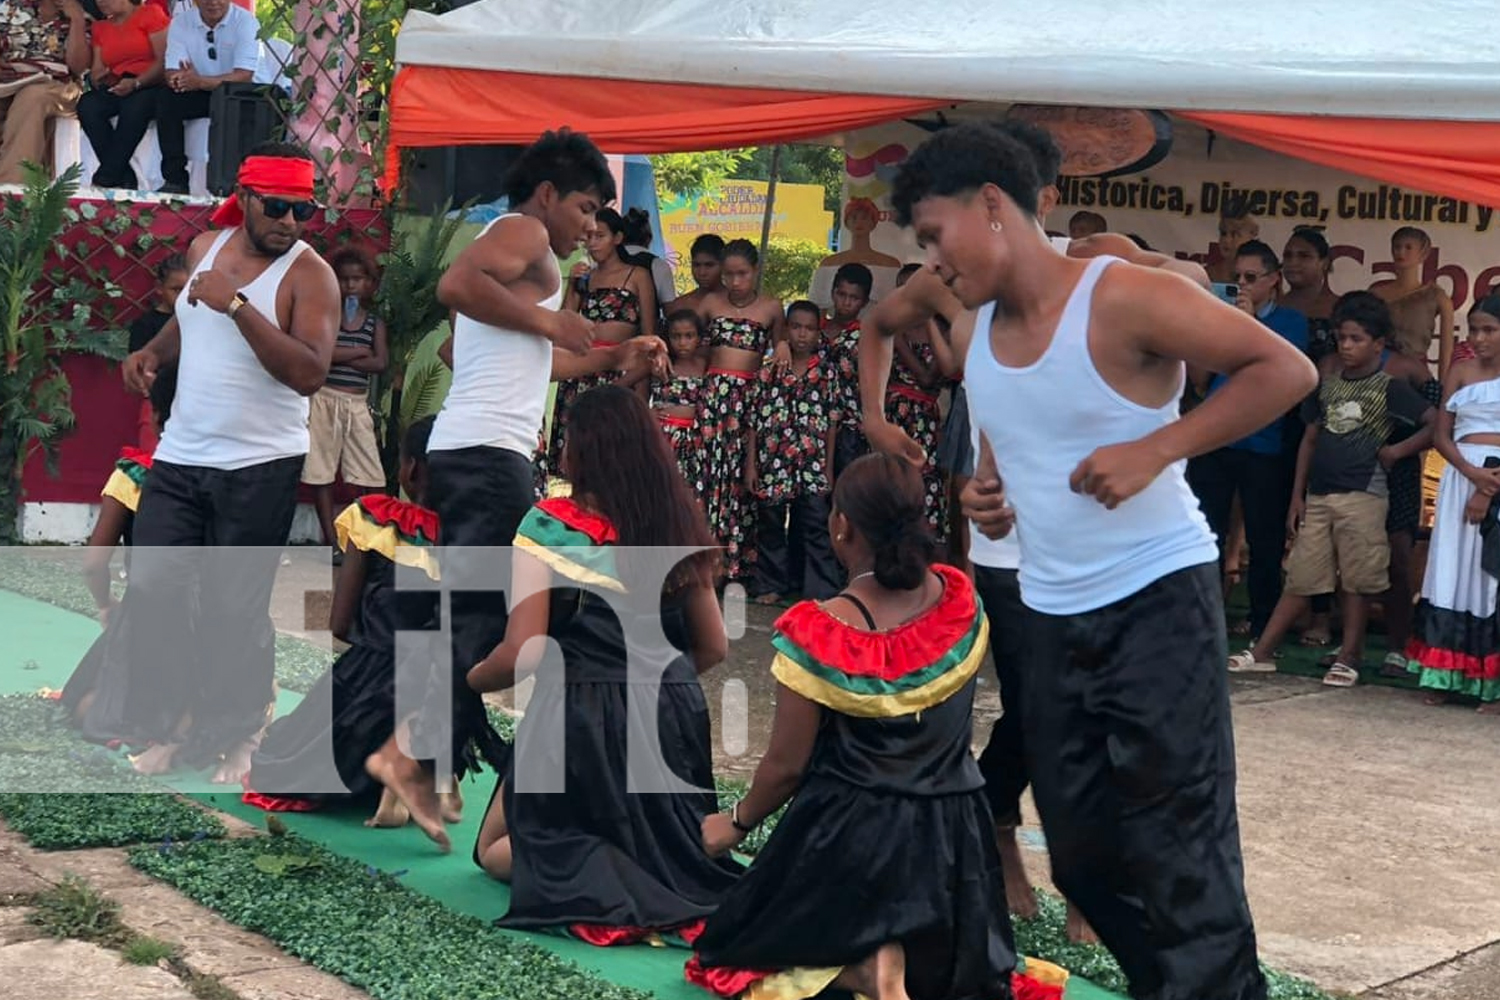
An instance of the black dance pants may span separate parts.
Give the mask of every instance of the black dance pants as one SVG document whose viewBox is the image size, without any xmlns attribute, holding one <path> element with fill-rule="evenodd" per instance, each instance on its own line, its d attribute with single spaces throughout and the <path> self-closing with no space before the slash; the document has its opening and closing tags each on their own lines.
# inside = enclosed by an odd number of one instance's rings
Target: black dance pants
<svg viewBox="0 0 1500 1000">
<path fill-rule="evenodd" d="M 832 552 L 828 531 L 829 497 L 825 494 L 805 494 L 784 503 L 757 506 L 756 553 L 750 585 L 751 596 L 797 594 L 805 599 L 825 600 L 835 595 L 840 588 L 843 574 Z"/>
<path fill-rule="evenodd" d="M 441 561 L 444 584 L 462 587 L 462 581 L 497 557 L 483 548 L 510 547 L 521 521 L 535 500 L 532 457 L 499 447 L 478 446 L 460 449 L 432 451 L 429 456 L 429 502 L 439 516 L 442 546 Z M 467 672 L 504 639 L 508 618 L 505 590 L 453 589 L 450 596 L 450 660 L 429 696 L 421 718 L 413 723 L 413 743 L 419 757 L 430 760 L 441 755 L 430 735 L 451 726 L 450 764 L 458 775 L 471 771 L 481 757 L 502 774 L 508 764 L 509 752 L 488 723 L 481 697 L 467 685 Z M 451 711 L 451 721 L 432 718 L 430 712 Z M 509 588 L 508 573 L 502 586 Z"/>
<path fill-rule="evenodd" d="M 993 725 L 989 740 L 978 761 L 985 783 L 985 793 L 997 826 L 1016 826 L 1021 822 L 1020 797 L 1029 783 L 1022 718 L 1022 659 L 1024 655 L 1025 623 L 1031 613 L 1022 603 L 1017 570 L 974 565 L 975 584 L 989 623 L 991 657 L 998 677 L 1002 714 Z"/>
<path fill-rule="evenodd" d="M 304 457 L 297 455 L 231 471 L 156 461 L 146 479 L 133 527 L 133 550 L 126 598 L 132 623 L 128 642 L 133 690 L 127 694 L 127 716 L 142 723 L 134 729 L 157 742 L 176 742 L 173 731 L 185 711 L 193 722 L 178 759 L 197 767 L 256 735 L 265 724 L 275 676 L 275 629 L 270 616 L 270 599 L 283 547 L 288 540 Z"/>
<path fill-rule="evenodd" d="M 1235 448 L 1222 448 L 1193 459 L 1189 466 L 1190 482 L 1219 545 L 1221 569 L 1224 563 L 1234 497 L 1240 497 L 1250 561 L 1247 576 L 1251 635 L 1261 635 L 1282 593 L 1282 560 L 1286 546 L 1286 525 L 1292 486 L 1287 460 L 1281 455 L 1263 454 Z"/>
<path fill-rule="evenodd" d="M 1033 792 L 1043 821 L 1056 885 L 1088 920 L 1129 977 L 1132 996 L 1152 1000 L 1263 1000 L 1268 987 L 1258 966 L 1255 933 L 1245 894 L 1235 799 L 1235 761 L 1226 671 L 1226 643 L 1218 569 L 1208 563 L 1168 574 L 1128 597 L 1090 612 L 1061 616 L 1033 612 L 1027 623 L 1023 719 Z"/>
</svg>

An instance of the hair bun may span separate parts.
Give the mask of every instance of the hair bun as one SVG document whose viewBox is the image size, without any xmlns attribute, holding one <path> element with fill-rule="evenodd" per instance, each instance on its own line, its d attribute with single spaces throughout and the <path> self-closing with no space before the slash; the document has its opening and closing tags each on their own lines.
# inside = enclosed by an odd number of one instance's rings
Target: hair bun
<svg viewBox="0 0 1500 1000">
<path fill-rule="evenodd" d="M 888 530 L 878 539 L 871 539 L 874 557 L 874 575 L 880 585 L 889 589 L 910 590 L 919 586 L 936 553 L 936 543 L 923 510 L 919 509 L 901 520 L 890 523 Z"/>
</svg>

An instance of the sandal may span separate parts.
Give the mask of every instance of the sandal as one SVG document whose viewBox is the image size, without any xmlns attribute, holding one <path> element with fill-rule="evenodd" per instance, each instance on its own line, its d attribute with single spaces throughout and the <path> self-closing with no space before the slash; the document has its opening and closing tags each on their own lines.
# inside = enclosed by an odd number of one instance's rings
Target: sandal
<svg viewBox="0 0 1500 1000">
<path fill-rule="evenodd" d="M 1327 647 L 1332 641 L 1331 631 L 1326 628 L 1309 628 L 1302 633 L 1299 640 L 1301 645 L 1307 647 Z"/>
<path fill-rule="evenodd" d="M 1334 662 L 1323 677 L 1322 684 L 1326 686 L 1342 688 L 1352 688 L 1359 682 L 1359 674 L 1356 669 L 1342 662 Z"/>
<path fill-rule="evenodd" d="M 1388 653 L 1381 665 L 1380 672 L 1382 677 L 1394 679 L 1403 679 L 1411 676 L 1408 666 L 1408 658 L 1403 654 L 1396 651 Z"/>
<path fill-rule="evenodd" d="M 1257 660 L 1251 650 L 1247 649 L 1228 656 L 1227 670 L 1232 673 L 1275 673 L 1277 669 L 1275 662 L 1267 660 Z"/>
</svg>

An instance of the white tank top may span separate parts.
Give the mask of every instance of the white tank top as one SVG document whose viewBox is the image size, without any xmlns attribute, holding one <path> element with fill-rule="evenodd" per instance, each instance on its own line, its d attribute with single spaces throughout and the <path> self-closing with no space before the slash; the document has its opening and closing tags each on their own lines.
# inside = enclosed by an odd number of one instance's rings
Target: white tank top
<svg viewBox="0 0 1500 1000">
<path fill-rule="evenodd" d="M 191 305 L 185 292 L 176 299 L 175 314 L 180 328 L 181 344 L 172 414 L 154 456 L 157 460 L 174 464 L 231 471 L 276 460 L 305 455 L 309 448 L 309 399 L 273 377 L 262 364 L 232 319 L 201 304 Z M 309 245 L 299 240 L 254 280 L 240 290 L 259 313 L 275 322 L 277 293 L 284 276 Z M 216 256 L 236 230 L 231 228 L 219 234 L 192 274 L 212 269 Z"/>
<path fill-rule="evenodd" d="M 1070 295 L 1051 342 L 1038 360 L 1022 369 L 1000 365 L 990 346 L 990 330 L 996 307 L 992 301 L 979 308 L 964 372 L 974 427 L 990 440 L 1015 518 L 1022 556 L 1019 573 L 1022 598 L 1029 607 L 1048 614 L 1074 614 L 1093 610 L 1130 596 L 1168 573 L 1217 560 L 1215 541 L 1185 476 L 1186 461 L 1171 464 L 1144 490 L 1110 512 L 1094 498 L 1072 492 L 1068 480 L 1079 462 L 1099 447 L 1140 439 L 1179 418 L 1178 398 L 1156 409 L 1129 401 L 1109 386 L 1094 365 L 1087 345 L 1093 294 L 1100 275 L 1118 258 L 1093 258 Z"/>
<path fill-rule="evenodd" d="M 969 535 L 970 542 L 969 555 L 970 561 L 976 565 L 995 569 L 1018 570 L 1022 553 L 1016 528 L 1000 539 L 994 540 L 987 537 L 971 521 Z M 970 410 L 970 426 L 972 453 L 977 461 L 980 448 L 977 426 L 973 418 L 973 403 L 965 392 L 965 397 Z M 1049 241 L 1054 250 L 1066 256 L 1072 240 L 1065 236 L 1050 236 Z"/>
<path fill-rule="evenodd" d="M 505 448 L 531 459 L 538 446 L 551 378 L 552 345 L 545 337 L 487 325 L 460 314 L 455 319 L 453 334 L 453 376 L 450 390 L 435 420 L 429 443 L 429 451 L 455 450 L 478 446 Z M 539 304 L 543 308 L 556 311 L 563 300 L 563 284 L 559 270 L 557 291 Z M 510 216 L 500 216 L 482 230 L 481 237 L 497 222 Z"/>
</svg>

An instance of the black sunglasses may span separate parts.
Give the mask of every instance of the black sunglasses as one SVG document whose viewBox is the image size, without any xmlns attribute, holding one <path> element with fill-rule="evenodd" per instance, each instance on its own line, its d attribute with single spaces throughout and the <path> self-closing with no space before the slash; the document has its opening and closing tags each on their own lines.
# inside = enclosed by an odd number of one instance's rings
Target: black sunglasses
<svg viewBox="0 0 1500 1000">
<path fill-rule="evenodd" d="M 261 201 L 264 213 L 268 219 L 281 219 L 290 211 L 296 222 L 308 222 L 319 208 L 315 201 L 291 201 L 283 198 L 266 196 L 254 191 L 248 192 Z"/>
<path fill-rule="evenodd" d="M 217 54 L 215 44 L 215 29 L 208 28 L 206 34 L 206 40 L 209 45 L 207 52 L 207 57 L 211 60 L 217 60 Z"/>
</svg>

